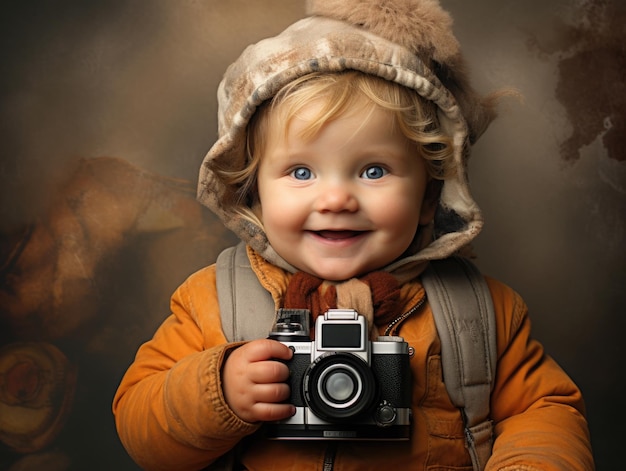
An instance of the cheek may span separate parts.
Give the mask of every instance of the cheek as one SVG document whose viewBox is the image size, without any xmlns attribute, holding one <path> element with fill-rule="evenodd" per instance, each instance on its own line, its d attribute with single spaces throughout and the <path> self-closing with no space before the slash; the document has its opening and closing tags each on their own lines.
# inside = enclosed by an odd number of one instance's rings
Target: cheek
<svg viewBox="0 0 626 471">
<path fill-rule="evenodd" d="M 375 207 L 375 211 L 378 225 L 385 228 L 396 237 L 400 237 L 412 239 L 418 226 L 421 200 L 418 195 L 414 195 L 412 191 L 410 195 L 402 197 L 396 195 L 386 199 L 381 198 L 372 203 Z"/>
<path fill-rule="evenodd" d="M 268 234 L 278 231 L 283 231 L 297 226 L 301 224 L 303 219 L 301 205 L 292 194 L 286 194 L 277 188 L 269 189 L 260 193 L 260 209 L 261 219 Z"/>
</svg>

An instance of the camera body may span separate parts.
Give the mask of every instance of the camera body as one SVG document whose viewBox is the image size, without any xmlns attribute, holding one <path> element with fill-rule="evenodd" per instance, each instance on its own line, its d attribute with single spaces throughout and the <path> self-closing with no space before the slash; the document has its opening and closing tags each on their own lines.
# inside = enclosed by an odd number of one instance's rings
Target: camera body
<svg viewBox="0 0 626 471">
<path fill-rule="evenodd" d="M 290 370 L 291 403 L 296 406 L 296 414 L 288 419 L 267 424 L 267 437 L 274 439 L 374 440 L 408 440 L 410 435 L 411 405 L 411 381 L 408 344 L 400 337 L 379 337 L 377 341 L 369 341 L 367 320 L 353 309 L 330 309 L 316 320 L 314 341 L 309 337 L 309 310 L 281 309 L 277 315 L 277 321 L 269 337 L 287 345 L 295 352 L 292 359 L 286 362 Z"/>
</svg>

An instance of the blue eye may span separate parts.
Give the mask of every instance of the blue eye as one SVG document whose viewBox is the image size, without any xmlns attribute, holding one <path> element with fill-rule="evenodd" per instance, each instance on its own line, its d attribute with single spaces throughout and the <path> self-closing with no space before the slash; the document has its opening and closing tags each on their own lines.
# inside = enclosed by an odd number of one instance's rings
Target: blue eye
<svg viewBox="0 0 626 471">
<path fill-rule="evenodd" d="M 307 180 L 312 178 L 312 173 L 310 169 L 303 167 L 298 167 L 291 172 L 291 174 L 295 179 L 300 180 Z"/>
<path fill-rule="evenodd" d="M 367 168 L 366 168 L 361 175 L 362 178 L 369 179 L 379 179 L 386 175 L 389 172 L 380 166 L 372 166 Z"/>
</svg>

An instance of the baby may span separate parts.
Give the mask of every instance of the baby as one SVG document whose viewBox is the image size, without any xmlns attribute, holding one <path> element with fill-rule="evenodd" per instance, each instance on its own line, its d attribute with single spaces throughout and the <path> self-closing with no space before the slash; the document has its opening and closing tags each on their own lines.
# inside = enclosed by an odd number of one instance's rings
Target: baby
<svg viewBox="0 0 626 471">
<path fill-rule="evenodd" d="M 297 410 L 288 402 L 291 349 L 279 341 L 260 337 L 228 342 L 223 330 L 216 288 L 216 269 L 213 264 L 188 278 L 172 297 L 171 313 L 150 341 L 141 347 L 115 395 L 114 410 L 119 436 L 132 457 L 146 469 L 346 470 L 414 469 L 589 470 L 594 468 L 582 397 L 577 387 L 531 336 L 526 306 L 514 291 L 494 279 L 486 278 L 495 309 L 497 358 L 496 375 L 490 401 L 490 416 L 494 426 L 492 454 L 486 463 L 473 461 L 466 442 L 463 413 L 452 403 L 443 381 L 441 343 L 420 277 L 430 262 L 461 253 L 482 227 L 482 216 L 467 186 L 466 161 L 471 146 L 493 119 L 496 95 L 480 98 L 467 83 L 449 15 L 434 0 L 374 1 L 321 0 L 309 2 L 309 17 L 294 24 L 278 36 L 249 47 L 228 70 L 218 92 L 220 137 L 205 159 L 200 173 L 199 200 L 216 212 L 245 243 L 250 267 L 277 307 L 309 310 L 312 324 L 329 309 L 353 309 L 367 318 L 374 339 L 379 335 L 400 335 L 411 347 L 410 369 L 411 427 L 409 440 L 382 441 L 268 440 L 263 424 L 291 417 Z M 247 322 L 255 323 L 252 313 L 241 312 Z"/>
</svg>

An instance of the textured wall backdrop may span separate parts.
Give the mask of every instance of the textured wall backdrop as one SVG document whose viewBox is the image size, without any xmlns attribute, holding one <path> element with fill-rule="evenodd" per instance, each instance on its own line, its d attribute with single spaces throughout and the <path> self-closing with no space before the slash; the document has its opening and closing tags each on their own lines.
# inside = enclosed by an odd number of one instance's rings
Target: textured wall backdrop
<svg viewBox="0 0 626 471">
<path fill-rule="evenodd" d="M 218 248 L 232 241 L 209 214 L 193 208 L 193 189 L 199 163 L 216 137 L 215 92 L 223 70 L 248 43 L 278 32 L 303 14 L 303 1 L 285 0 L 113 0 L 88 2 L 77 0 L 31 0 L 4 5 L 0 21 L 0 194 L 1 272 L 0 371 L 22 347 L 41 352 L 41 345 L 54 345 L 61 353 L 57 359 L 72 395 L 54 413 L 65 414 L 63 427 L 42 416 L 43 428 L 22 436 L 16 430 L 0 430 L 0 469 L 135 469 L 117 442 L 110 412 L 111 396 L 134 351 L 168 312 L 168 295 L 187 274 L 213 259 Z M 626 436 L 622 403 L 626 388 L 623 372 L 626 263 L 624 217 L 626 206 L 626 84 L 626 8 L 622 0 L 475 0 L 442 0 L 456 18 L 455 29 L 469 61 L 475 83 L 483 91 L 508 85 L 520 89 L 525 102 L 506 101 L 499 118 L 476 146 L 470 166 L 471 184 L 488 222 L 476 245 L 482 270 L 505 281 L 521 293 L 529 305 L 536 335 L 585 392 L 598 469 L 612 469 L 623 460 L 619 451 Z M 57 294 L 71 285 L 75 297 Z M 86 254 L 79 268 L 74 259 L 79 252 Z M 28 382 L 21 381 L 20 392 L 30 392 Z M 123 208 L 126 220 L 110 208 Z M 168 255 L 185 247 L 181 257 Z M 30 302 L 18 304 L 19 293 Z"/>
</svg>

